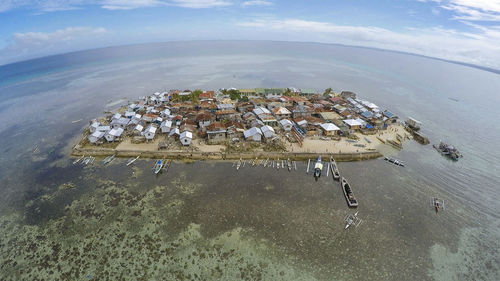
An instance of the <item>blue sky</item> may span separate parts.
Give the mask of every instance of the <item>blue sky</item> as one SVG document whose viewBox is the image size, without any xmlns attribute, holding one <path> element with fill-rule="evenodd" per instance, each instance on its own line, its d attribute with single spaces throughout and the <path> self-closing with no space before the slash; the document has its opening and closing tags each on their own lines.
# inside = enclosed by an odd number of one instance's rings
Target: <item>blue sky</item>
<svg viewBox="0 0 500 281">
<path fill-rule="evenodd" d="M 471 63 L 500 69 L 500 0 L 407 0 L 393 1 L 383 0 L 309 1 L 257 0 L 97 0 L 0 0 L 0 64 L 65 52 L 107 46 L 151 42 L 160 42 L 186 40 L 234 39 L 308 41 L 327 43 L 336 43 L 388 49 Z"/>
</svg>

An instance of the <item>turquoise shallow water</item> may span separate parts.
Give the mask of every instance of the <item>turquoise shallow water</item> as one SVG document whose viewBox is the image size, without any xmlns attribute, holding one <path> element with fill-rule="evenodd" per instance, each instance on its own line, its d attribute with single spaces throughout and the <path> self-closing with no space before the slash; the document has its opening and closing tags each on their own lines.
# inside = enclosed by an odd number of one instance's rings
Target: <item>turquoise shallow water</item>
<svg viewBox="0 0 500 281">
<path fill-rule="evenodd" d="M 180 43 L 123 47 L 76 53 L 0 67 L 0 136 L 3 141 L 0 158 L 0 217 L 0 263 L 2 279 L 75 279 L 79 278 L 112 279 L 205 279 L 360 280 L 499 280 L 499 186 L 498 143 L 500 128 L 497 122 L 500 82 L 499 75 L 472 68 L 419 57 L 372 50 L 318 44 L 263 42 L 186 42 Z M 436 144 L 440 139 L 454 143 L 465 156 L 458 162 L 448 161 L 430 147 L 411 142 L 396 156 L 408 164 L 404 169 L 389 165 L 381 160 L 340 164 L 341 173 L 349 178 L 361 203 L 359 211 L 365 222 L 355 231 L 342 232 L 342 218 L 348 212 L 337 185 L 324 178 L 316 183 L 303 172 L 305 163 L 299 164 L 299 171 L 291 173 L 261 168 L 246 168 L 236 172 L 228 162 L 175 163 L 166 175 L 154 179 L 150 174 L 150 162 L 140 161 L 132 170 L 120 160 L 107 167 L 84 167 L 71 165 L 69 150 L 80 135 L 84 122 L 73 124 L 71 120 L 89 120 L 114 107 L 105 105 L 123 97 L 132 98 L 170 88 L 283 87 L 354 90 L 360 96 L 392 110 L 403 118 L 411 116 L 424 122 L 423 132 Z M 447 210 L 436 215 L 429 206 L 429 197 L 436 194 L 447 200 Z M 61 185 L 72 182 L 77 188 L 67 190 Z M 36 144 L 40 153 L 31 153 Z"/>
</svg>

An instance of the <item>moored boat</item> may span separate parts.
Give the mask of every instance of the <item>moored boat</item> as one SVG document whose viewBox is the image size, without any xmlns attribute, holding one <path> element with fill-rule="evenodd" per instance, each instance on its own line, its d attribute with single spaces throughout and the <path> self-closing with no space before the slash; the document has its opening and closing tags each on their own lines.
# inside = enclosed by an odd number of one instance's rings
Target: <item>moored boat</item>
<svg viewBox="0 0 500 281">
<path fill-rule="evenodd" d="M 109 156 L 104 159 L 103 162 L 104 165 L 108 164 L 114 160 L 116 156 L 116 154 Z"/>
<path fill-rule="evenodd" d="M 314 167 L 314 176 L 316 179 L 320 177 L 321 176 L 322 168 L 323 170 L 323 165 L 321 160 L 321 156 L 319 156 L 317 161 Z"/>
<path fill-rule="evenodd" d="M 443 142 L 440 142 L 439 146 L 433 145 L 433 147 L 443 155 L 444 155 L 455 161 L 464 156 L 452 145 L 450 145 Z"/>
<path fill-rule="evenodd" d="M 330 170 L 331 168 L 332 175 L 335 181 L 336 180 L 340 180 L 340 175 L 337 164 L 333 157 L 331 157 L 330 162 L 331 160 Z"/>
<path fill-rule="evenodd" d="M 139 159 L 140 156 L 138 156 L 134 158 L 130 158 L 127 163 L 126 166 L 128 166 L 132 164 L 138 159 Z"/>
<path fill-rule="evenodd" d="M 154 167 L 153 168 L 154 173 L 157 174 L 161 171 L 164 165 L 164 160 L 157 160 L 155 163 Z"/>
<path fill-rule="evenodd" d="M 358 202 L 353 193 L 350 185 L 344 177 L 342 177 L 341 182 L 342 189 L 348 205 L 350 207 L 356 207 L 358 206 Z"/>
</svg>

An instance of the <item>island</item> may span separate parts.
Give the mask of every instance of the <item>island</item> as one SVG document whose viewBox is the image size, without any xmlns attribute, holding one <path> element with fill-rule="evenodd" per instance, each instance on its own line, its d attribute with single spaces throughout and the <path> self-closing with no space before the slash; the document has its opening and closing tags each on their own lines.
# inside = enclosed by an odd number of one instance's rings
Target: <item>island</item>
<svg viewBox="0 0 500 281">
<path fill-rule="evenodd" d="M 332 156 L 338 161 L 354 161 L 381 157 L 380 148 L 387 145 L 401 150 L 403 141 L 413 137 L 405 129 L 405 124 L 390 110 L 381 108 L 373 103 L 360 98 L 353 91 L 343 91 L 336 93 L 330 88 L 321 93 L 312 90 L 291 88 L 269 88 L 239 89 L 232 88 L 215 90 L 169 90 L 141 97 L 134 101 L 128 101 L 115 110 L 91 121 L 85 128 L 81 140 L 73 147 L 72 154 L 76 156 L 95 156 L 140 157 L 178 159 L 252 159 L 259 158 L 304 160 L 323 155 Z"/>
</svg>

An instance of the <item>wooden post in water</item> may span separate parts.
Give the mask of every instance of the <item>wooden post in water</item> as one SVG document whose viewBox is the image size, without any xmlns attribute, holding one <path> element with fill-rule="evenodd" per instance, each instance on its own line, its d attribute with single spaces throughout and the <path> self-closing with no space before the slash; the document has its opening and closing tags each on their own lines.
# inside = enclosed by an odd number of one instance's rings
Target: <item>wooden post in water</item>
<svg viewBox="0 0 500 281">
<path fill-rule="evenodd" d="M 330 163 L 328 163 L 327 168 L 326 175 L 328 178 L 330 167 Z"/>
</svg>

